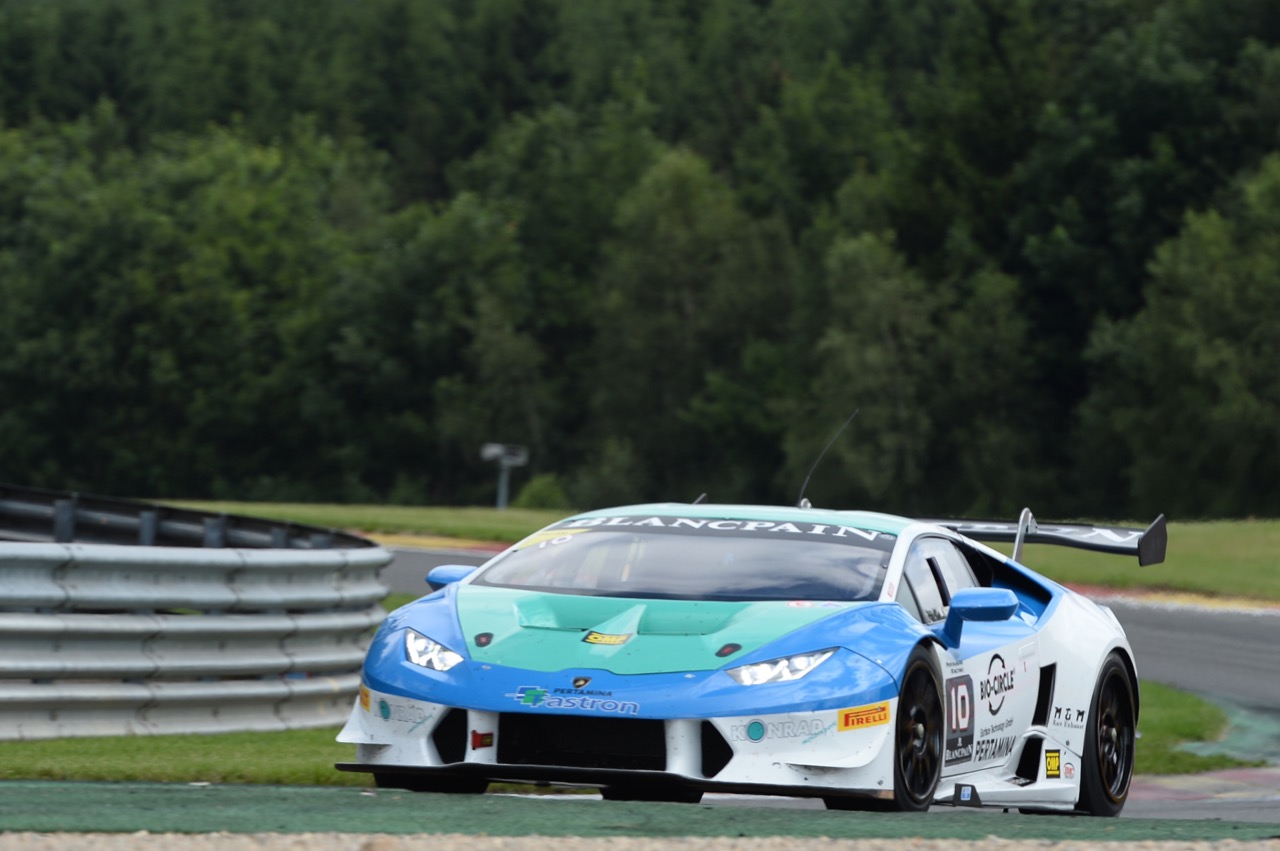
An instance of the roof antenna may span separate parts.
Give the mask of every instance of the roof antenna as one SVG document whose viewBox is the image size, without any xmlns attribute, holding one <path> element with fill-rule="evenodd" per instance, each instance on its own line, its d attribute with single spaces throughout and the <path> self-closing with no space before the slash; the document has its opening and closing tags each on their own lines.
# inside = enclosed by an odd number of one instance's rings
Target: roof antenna
<svg viewBox="0 0 1280 851">
<path fill-rule="evenodd" d="M 804 497 L 804 493 L 813 473 L 824 456 L 834 442 L 859 413 L 860 409 L 855 410 L 837 431 L 830 439 L 812 466 L 802 485 L 797 502 L 797 506 L 801 508 L 807 508 L 811 507 L 811 503 Z"/>
<path fill-rule="evenodd" d="M 708 495 L 704 492 L 697 497 L 692 503 L 692 504 L 696 505 L 705 503 Z"/>
</svg>

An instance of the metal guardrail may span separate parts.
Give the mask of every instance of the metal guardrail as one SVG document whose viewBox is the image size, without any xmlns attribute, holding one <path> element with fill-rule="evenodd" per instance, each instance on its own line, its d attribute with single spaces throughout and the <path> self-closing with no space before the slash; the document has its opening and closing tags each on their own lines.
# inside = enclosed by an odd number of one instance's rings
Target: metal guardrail
<svg viewBox="0 0 1280 851">
<path fill-rule="evenodd" d="M 241 515 L 202 511 L 128 499 L 0 484 L 0 539 L 16 541 L 44 541 L 116 544 L 148 546 L 329 549 L 377 546 L 366 539 L 337 530 Z"/>
<path fill-rule="evenodd" d="M 376 573 L 391 560 L 391 553 L 355 535 L 296 524 L 170 508 L 160 505 L 0 485 L 0 739 L 289 729 L 340 724 L 351 709 L 369 636 L 386 615 L 379 603 L 387 594 Z"/>
</svg>

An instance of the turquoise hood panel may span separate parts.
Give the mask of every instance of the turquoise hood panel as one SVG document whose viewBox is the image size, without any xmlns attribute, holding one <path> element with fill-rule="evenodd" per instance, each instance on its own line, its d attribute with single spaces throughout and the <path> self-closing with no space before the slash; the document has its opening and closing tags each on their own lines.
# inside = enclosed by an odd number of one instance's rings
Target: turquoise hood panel
<svg viewBox="0 0 1280 851">
<path fill-rule="evenodd" d="M 790 601 L 728 602 L 641 599 L 555 594 L 463 584 L 458 589 L 457 609 L 469 656 L 477 662 L 536 671 L 557 671 L 572 668 L 604 669 L 617 674 L 662 673 L 716 669 L 794 631 L 842 611 L 869 605 L 865 603 Z"/>
</svg>

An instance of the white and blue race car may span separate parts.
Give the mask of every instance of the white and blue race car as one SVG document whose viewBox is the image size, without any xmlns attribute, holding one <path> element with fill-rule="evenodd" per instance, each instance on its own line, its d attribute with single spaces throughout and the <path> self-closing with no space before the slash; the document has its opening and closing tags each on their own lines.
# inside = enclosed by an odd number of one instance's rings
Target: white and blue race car
<svg viewBox="0 0 1280 851">
<path fill-rule="evenodd" d="M 865 512 L 759 506 L 672 503 L 628 506 L 580 514 L 549 525 L 478 567 L 435 568 L 428 579 L 438 590 L 392 613 L 372 641 L 353 713 L 337 739 L 355 745 L 355 760 L 337 768 L 372 774 L 376 785 L 432 792 L 481 792 L 493 781 L 596 785 L 606 799 L 697 801 L 705 791 L 821 797 L 829 808 L 919 811 L 938 803 L 1117 815 L 1125 803 L 1132 774 L 1139 698 L 1135 661 L 1121 625 L 1109 610 L 1018 563 L 1024 542 L 1056 543 L 1136 556 L 1143 565 L 1162 562 L 1167 539 L 1163 516 L 1144 531 L 1105 526 L 1037 525 L 1026 510 L 1019 523 L 922 520 Z M 1012 541 L 1013 559 L 977 541 Z"/>
</svg>

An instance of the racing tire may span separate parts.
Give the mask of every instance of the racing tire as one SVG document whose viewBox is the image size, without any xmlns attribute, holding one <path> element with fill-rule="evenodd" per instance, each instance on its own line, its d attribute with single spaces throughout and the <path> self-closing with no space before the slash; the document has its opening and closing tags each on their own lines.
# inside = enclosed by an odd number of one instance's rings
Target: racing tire
<svg viewBox="0 0 1280 851">
<path fill-rule="evenodd" d="M 660 802 L 695 804 L 700 802 L 703 795 L 701 790 L 681 788 L 665 788 L 658 786 L 645 786 L 615 785 L 600 788 L 600 794 L 605 801 L 627 801 Z"/>
<path fill-rule="evenodd" d="M 943 735 L 944 721 L 940 675 L 928 646 L 920 645 L 911 653 L 902 682 L 894 727 L 894 809 L 905 812 L 924 812 L 930 807 L 939 783 L 943 761 Z"/>
<path fill-rule="evenodd" d="M 399 789 L 413 792 L 455 794 L 482 794 L 487 790 L 488 781 L 483 779 L 448 777 L 435 777 L 403 773 L 380 772 L 373 775 L 376 788 Z"/>
<path fill-rule="evenodd" d="M 1133 772 L 1136 735 L 1136 705 L 1133 686 L 1126 667 L 1117 654 L 1112 652 L 1104 662 L 1094 690 L 1082 758 L 1082 776 L 1077 811 L 1095 816 L 1116 817 L 1125 805 Z"/>
</svg>

